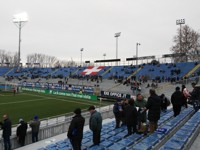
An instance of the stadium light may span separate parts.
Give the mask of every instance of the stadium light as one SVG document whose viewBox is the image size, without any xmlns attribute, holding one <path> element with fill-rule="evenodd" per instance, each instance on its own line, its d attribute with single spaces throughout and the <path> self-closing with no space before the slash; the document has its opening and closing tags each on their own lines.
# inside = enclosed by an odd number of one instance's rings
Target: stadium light
<svg viewBox="0 0 200 150">
<path fill-rule="evenodd" d="M 104 58 L 104 67 L 105 65 L 105 59 L 106 53 L 103 54 Z"/>
<path fill-rule="evenodd" d="M 80 49 L 81 53 L 81 66 L 83 66 L 82 61 L 82 53 L 84 49 L 85 48 L 82 48 Z"/>
<path fill-rule="evenodd" d="M 179 36 L 180 44 L 180 52 L 183 52 L 181 51 L 182 49 L 182 44 L 181 37 L 182 39 L 181 29 L 181 25 L 184 24 L 185 24 L 185 19 L 178 19 L 180 20 L 176 20 L 176 25 L 180 25 L 180 38 Z M 187 59 L 187 55 L 186 58 Z M 186 60 L 186 61 L 187 61 L 188 60 Z"/>
<path fill-rule="evenodd" d="M 28 16 L 26 12 L 22 12 L 22 13 L 15 14 L 13 17 L 13 23 L 18 27 L 19 31 L 19 38 L 18 53 L 18 66 L 20 66 L 20 62 L 21 60 L 20 56 L 21 50 L 21 30 L 23 26 L 24 26 L 27 21 L 28 23 Z"/>
<path fill-rule="evenodd" d="M 136 67 L 138 64 L 138 46 L 142 44 L 138 43 L 136 43 Z"/>
<path fill-rule="evenodd" d="M 118 38 L 121 34 L 121 32 L 117 32 L 119 33 L 115 33 L 114 37 L 116 38 L 116 59 L 118 59 Z M 118 62 L 116 62 L 116 65 L 118 65 Z"/>
</svg>

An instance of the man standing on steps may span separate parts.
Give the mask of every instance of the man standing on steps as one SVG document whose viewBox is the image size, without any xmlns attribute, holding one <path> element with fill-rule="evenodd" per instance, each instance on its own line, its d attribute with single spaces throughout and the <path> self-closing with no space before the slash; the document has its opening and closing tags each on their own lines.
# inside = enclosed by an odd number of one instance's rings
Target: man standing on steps
<svg viewBox="0 0 200 150">
<path fill-rule="evenodd" d="M 143 110 L 147 111 L 145 110 L 149 110 L 148 113 L 148 117 L 149 123 L 150 133 L 152 133 L 156 130 L 158 126 L 157 124 L 159 119 L 160 119 L 161 105 L 161 101 L 160 97 L 156 94 L 155 89 L 150 89 L 149 94 L 150 92 L 150 98 L 149 96 L 146 106 L 147 107 Z"/>
<path fill-rule="evenodd" d="M 3 136 L 4 146 L 4 150 L 11 150 L 11 146 L 10 139 L 11 134 L 12 130 L 11 132 L 12 126 L 12 124 L 7 114 L 3 115 L 3 122 L 4 123 L 0 122 L 1 128 L 3 131 L 2 138 Z"/>
<path fill-rule="evenodd" d="M 174 116 L 175 117 L 180 114 L 181 108 L 184 102 L 184 96 L 182 92 L 180 91 L 180 87 L 176 87 L 175 91 L 172 95 L 171 98 L 171 102 L 173 106 Z"/>
<path fill-rule="evenodd" d="M 81 110 L 82 109 L 78 108 L 74 110 L 75 115 L 72 120 L 69 127 L 67 135 L 68 137 L 69 138 L 74 150 L 81 150 L 81 146 L 83 135 L 83 131 L 85 120 L 84 116 L 83 118 L 81 114 Z"/>
<path fill-rule="evenodd" d="M 98 112 L 96 111 L 94 106 L 90 106 L 88 109 L 88 110 L 91 114 L 91 116 L 89 122 L 89 127 L 91 131 L 92 129 L 93 135 L 93 141 L 94 145 L 99 145 L 100 143 L 100 138 L 102 126 L 102 117 L 100 113 L 101 112 Z"/>
</svg>

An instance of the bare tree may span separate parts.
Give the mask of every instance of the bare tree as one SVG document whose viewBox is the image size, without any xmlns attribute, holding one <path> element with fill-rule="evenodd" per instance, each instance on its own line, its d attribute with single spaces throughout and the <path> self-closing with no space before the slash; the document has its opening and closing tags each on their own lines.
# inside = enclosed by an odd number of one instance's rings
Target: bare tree
<svg viewBox="0 0 200 150">
<path fill-rule="evenodd" d="M 43 54 L 33 53 L 35 54 L 29 54 L 27 57 L 27 63 L 33 64 L 37 63 L 40 64 L 40 67 L 54 67 L 57 61 L 58 61 L 56 57 L 52 56 L 50 56 Z"/>
<path fill-rule="evenodd" d="M 184 26 L 180 29 L 182 30 L 178 29 L 177 31 L 177 35 L 174 36 L 173 41 L 176 44 L 172 46 L 171 50 L 173 54 L 178 54 L 180 53 L 185 54 L 180 57 L 174 57 L 174 61 L 176 62 L 193 61 L 199 61 L 200 59 L 200 33 L 199 33 L 195 31 L 187 25 Z"/>
<path fill-rule="evenodd" d="M 0 62 L 2 67 L 4 64 L 9 64 L 9 66 L 14 67 L 12 66 L 17 66 L 18 64 L 17 59 L 18 55 L 17 57 L 17 51 L 16 53 L 8 52 L 10 51 L 0 50 Z"/>
</svg>

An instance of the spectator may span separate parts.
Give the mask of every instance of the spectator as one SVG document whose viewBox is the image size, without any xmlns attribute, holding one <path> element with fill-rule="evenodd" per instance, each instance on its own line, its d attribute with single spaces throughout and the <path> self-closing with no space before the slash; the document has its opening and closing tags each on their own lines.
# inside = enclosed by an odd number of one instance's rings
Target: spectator
<svg viewBox="0 0 200 150">
<path fill-rule="evenodd" d="M 102 126 L 102 117 L 100 113 L 96 111 L 94 106 L 90 106 L 88 110 L 91 114 L 91 116 L 89 122 L 89 127 L 91 131 L 92 129 L 93 135 L 93 141 L 94 145 L 99 145 L 100 143 L 100 138 Z"/>
<path fill-rule="evenodd" d="M 113 108 L 113 112 L 115 117 L 116 124 L 115 128 L 119 128 L 120 127 L 121 117 L 122 114 L 121 114 L 123 110 L 122 111 L 121 101 L 119 98 L 114 104 Z"/>
<path fill-rule="evenodd" d="M 136 127 L 137 123 L 137 118 L 138 116 L 136 107 L 134 105 L 134 100 L 129 100 L 128 103 L 129 104 L 125 106 L 125 119 L 127 127 L 128 133 L 126 136 L 128 136 L 135 133 L 137 131 Z"/>
<path fill-rule="evenodd" d="M 17 126 L 17 131 L 16 136 L 17 134 L 17 140 L 20 146 L 24 146 L 25 144 L 25 138 L 27 131 L 27 123 L 23 121 L 25 120 L 21 119 L 23 118 L 19 119 L 19 123 L 20 123 L 18 127 Z"/>
<path fill-rule="evenodd" d="M 29 127 L 30 126 L 32 130 L 32 141 L 33 143 L 38 141 L 38 135 L 40 126 L 40 122 L 38 116 L 36 116 L 38 115 L 34 116 L 34 120 L 30 121 Z"/>
<path fill-rule="evenodd" d="M 3 122 L 4 123 L 0 122 L 1 128 L 3 131 L 2 138 L 3 136 L 4 144 L 4 150 L 11 150 L 11 145 L 10 141 L 11 131 L 12 125 L 11 121 L 6 113 L 4 116 L 3 114 Z"/>
<path fill-rule="evenodd" d="M 148 113 L 148 117 L 149 123 L 150 133 L 152 133 L 157 129 L 158 125 L 157 126 L 158 121 L 160 118 L 161 106 L 161 102 L 160 97 L 156 94 L 155 89 L 150 89 L 149 94 L 150 92 L 150 97 L 148 99 L 145 110 L 143 111 L 149 110 Z"/>
<path fill-rule="evenodd" d="M 82 109 L 78 108 L 74 110 L 75 115 L 72 120 L 69 127 L 67 135 L 70 140 L 71 143 L 74 150 L 81 150 L 81 146 L 83 135 L 83 131 L 85 120 L 84 116 L 83 118 L 81 114 L 81 110 Z"/>
<path fill-rule="evenodd" d="M 166 112 L 167 111 L 167 107 L 170 105 L 170 101 L 166 98 L 165 94 L 161 94 L 160 96 L 161 102 L 161 111 Z"/>
<path fill-rule="evenodd" d="M 138 93 L 137 98 L 135 102 L 135 107 L 139 107 L 138 112 L 138 132 L 140 132 L 141 123 L 146 123 L 146 111 L 143 111 L 145 107 L 147 102 L 141 94 L 139 94 Z"/>
<path fill-rule="evenodd" d="M 198 100 L 200 101 L 200 89 L 198 87 L 200 86 L 195 85 L 197 84 L 193 82 L 192 85 L 193 89 L 191 93 L 190 92 L 191 97 L 189 98 L 193 101 Z"/>
<path fill-rule="evenodd" d="M 189 92 L 185 85 L 182 85 L 183 101 L 183 105 L 187 108 L 188 108 L 187 103 L 188 96 L 189 98 L 190 96 Z"/>
<path fill-rule="evenodd" d="M 180 114 L 181 108 L 183 104 L 183 100 L 184 98 L 183 94 L 180 90 L 180 87 L 176 87 L 175 91 L 172 95 L 171 98 L 171 102 L 173 106 L 174 116 L 175 117 Z"/>
</svg>

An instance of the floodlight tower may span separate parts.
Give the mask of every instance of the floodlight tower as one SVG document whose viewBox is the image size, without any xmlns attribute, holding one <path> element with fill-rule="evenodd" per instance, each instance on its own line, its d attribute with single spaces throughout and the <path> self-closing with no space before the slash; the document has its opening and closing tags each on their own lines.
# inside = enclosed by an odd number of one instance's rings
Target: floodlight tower
<svg viewBox="0 0 200 150">
<path fill-rule="evenodd" d="M 185 19 L 178 19 L 180 20 L 176 20 L 176 25 L 180 25 L 180 34 L 179 38 L 180 42 L 180 53 L 182 49 L 182 44 L 181 37 L 182 39 L 181 26 L 183 24 L 185 24 Z"/>
<path fill-rule="evenodd" d="M 27 21 L 28 23 L 28 17 L 26 13 L 22 13 L 14 15 L 13 19 L 13 23 L 16 25 L 19 30 L 19 38 L 18 53 L 18 66 L 20 66 L 20 62 L 21 58 L 20 59 L 21 47 L 21 30 L 23 26 L 24 26 Z"/>
<path fill-rule="evenodd" d="M 105 65 L 105 61 L 106 53 L 103 54 L 104 58 L 104 67 Z"/>
<path fill-rule="evenodd" d="M 136 67 L 138 64 L 138 46 L 142 44 L 138 43 L 136 43 Z"/>
<path fill-rule="evenodd" d="M 119 33 L 115 33 L 114 37 L 116 38 L 116 59 L 118 59 L 118 38 L 121 34 L 121 32 L 117 32 Z M 116 61 L 116 66 L 118 64 Z"/>
<path fill-rule="evenodd" d="M 83 66 L 82 61 L 82 53 L 84 49 L 85 48 L 82 48 L 80 49 L 81 53 L 81 66 Z"/>
</svg>

